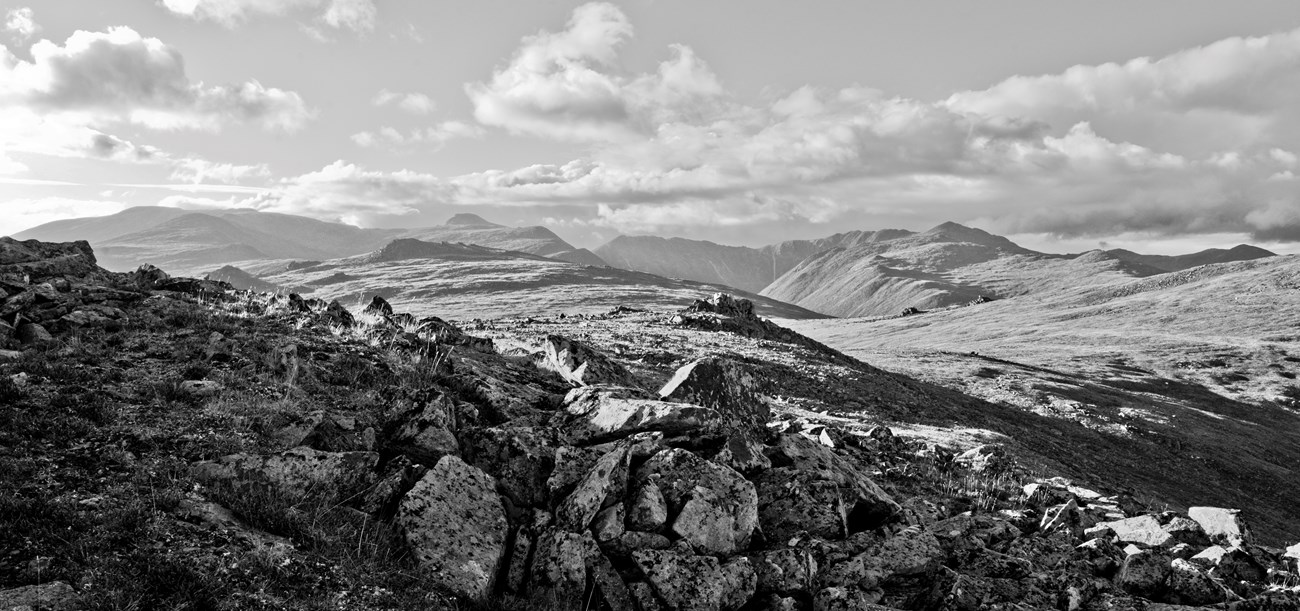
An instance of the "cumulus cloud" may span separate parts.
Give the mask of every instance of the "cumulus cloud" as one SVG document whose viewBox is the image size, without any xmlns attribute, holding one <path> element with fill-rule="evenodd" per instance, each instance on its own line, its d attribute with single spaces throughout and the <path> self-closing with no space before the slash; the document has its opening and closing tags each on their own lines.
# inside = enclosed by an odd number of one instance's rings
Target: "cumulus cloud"
<svg viewBox="0 0 1300 611">
<path fill-rule="evenodd" d="M 313 115 L 298 93 L 267 87 L 253 80 L 241 84 L 212 86 L 192 81 L 186 76 L 182 54 L 155 38 L 144 38 L 128 27 L 114 27 L 105 32 L 76 31 L 62 46 L 44 39 L 31 47 L 32 62 L 18 60 L 6 49 L 0 49 L 0 107 L 22 107 L 45 113 L 65 113 L 91 120 L 120 120 L 160 129 L 198 128 L 211 130 L 230 122 L 253 122 L 269 128 L 292 130 L 302 127 Z"/>
<path fill-rule="evenodd" d="M 468 84 L 466 90 L 475 108 L 475 118 L 485 124 L 504 128 L 512 132 L 579 141 L 625 140 L 654 129 L 659 122 L 699 113 L 697 107 L 724 93 L 712 71 L 686 46 L 674 46 L 674 57 L 661 65 L 657 75 L 623 75 L 614 68 L 617 51 L 634 32 L 624 13 L 612 4 L 596 2 L 577 7 L 563 32 L 554 33 L 543 31 L 525 38 L 510 63 L 495 72 L 489 82 Z"/>
<path fill-rule="evenodd" d="M 363 225 L 378 217 L 413 214 L 422 208 L 453 200 L 455 189 L 433 175 L 406 170 L 394 172 L 373 171 L 342 161 L 336 161 L 319 170 L 283 180 L 266 193 L 249 201 L 248 205 L 261 210 L 304 215 Z"/>
<path fill-rule="evenodd" d="M 1280 110 L 1291 108 L 1300 96 L 1300 29 L 1289 32 L 1254 38 L 1233 37 L 1156 59 L 1141 57 L 1121 64 L 1077 65 L 1059 74 L 1026 77 L 1017 75 L 983 91 L 967 91 L 952 95 L 945 103 L 954 110 L 992 116 L 1025 117 L 1064 127 L 1086 120 L 1136 143 L 1176 151 L 1206 153 L 1215 150 L 1295 141 L 1300 135 L 1300 115 Z"/>
<path fill-rule="evenodd" d="M 12 35 L 19 41 L 25 41 L 30 38 L 40 29 L 39 25 L 35 22 L 33 10 L 28 7 L 19 7 L 7 11 L 5 15 L 4 30 L 8 32 Z"/>
<path fill-rule="evenodd" d="M 372 99 L 372 104 L 381 107 L 392 104 L 405 111 L 416 115 L 429 114 L 437 108 L 436 104 L 428 95 L 421 93 L 399 93 L 382 88 Z"/>
<path fill-rule="evenodd" d="M 319 21 L 337 29 L 348 29 L 360 32 L 368 32 L 374 28 L 377 12 L 374 0 L 161 0 L 161 5 L 173 13 L 197 19 L 214 21 L 228 27 L 234 27 L 254 16 L 280 16 L 298 13 L 310 13 L 315 15 Z"/>
<path fill-rule="evenodd" d="M 589 155 L 571 162 L 480 172 L 450 179 L 464 202 L 512 202 L 523 205 L 585 205 L 592 213 L 583 222 L 637 233 L 691 226 L 842 223 L 926 225 L 946 220 L 977 222 L 996 230 L 1094 236 L 1137 231 L 1160 234 L 1248 232 L 1261 238 L 1292 235 L 1300 203 L 1294 142 L 1300 141 L 1300 117 L 1293 108 L 1300 95 L 1300 30 L 1257 38 L 1232 38 L 1161 58 L 1073 68 L 1055 76 L 1013 77 L 982 91 L 961 92 L 937 103 L 901 98 L 861 86 L 830 90 L 805 87 L 756 104 L 736 101 L 690 48 L 678 46 L 653 74 L 627 75 L 617 69 L 617 52 L 634 33 L 624 14 L 610 4 L 579 6 L 563 31 L 526 37 L 513 57 L 486 82 L 466 86 L 478 121 L 517 133 L 592 143 Z"/>
</svg>

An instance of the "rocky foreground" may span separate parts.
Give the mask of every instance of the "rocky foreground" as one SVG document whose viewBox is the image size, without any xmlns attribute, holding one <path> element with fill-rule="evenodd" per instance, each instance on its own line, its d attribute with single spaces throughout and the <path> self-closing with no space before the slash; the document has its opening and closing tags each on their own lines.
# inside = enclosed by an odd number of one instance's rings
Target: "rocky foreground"
<svg viewBox="0 0 1300 611">
<path fill-rule="evenodd" d="M 1001 445 L 960 450 L 897 434 L 888 427 L 843 427 L 813 422 L 788 408 L 779 382 L 737 353 L 695 357 L 657 377 L 627 364 L 621 344 L 607 347 L 573 339 L 591 318 L 566 321 L 576 333 L 502 345 L 437 318 L 403 315 L 377 297 L 363 312 L 300 297 L 239 292 L 220 282 L 172 277 L 152 267 L 121 275 L 101 270 L 86 243 L 49 244 L 0 238 L 0 499 L 0 609 L 247 609 L 837 609 L 1300 609 L 1300 544 L 1280 549 L 1258 544 L 1238 510 L 1212 507 L 1162 512 L 1140 494 L 1104 494 L 1026 469 Z M 838 362 L 846 357 L 756 316 L 750 303 L 720 295 L 645 323 L 727 336 L 750 350 L 816 352 Z M 798 383 L 836 386 L 832 377 Z"/>
</svg>

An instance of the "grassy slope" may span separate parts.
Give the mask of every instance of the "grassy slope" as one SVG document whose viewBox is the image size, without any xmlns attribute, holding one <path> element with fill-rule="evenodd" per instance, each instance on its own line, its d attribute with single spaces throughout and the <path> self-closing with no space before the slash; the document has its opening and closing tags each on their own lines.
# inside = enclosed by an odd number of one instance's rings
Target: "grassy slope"
<svg viewBox="0 0 1300 611">
<path fill-rule="evenodd" d="M 1300 420 L 1294 399 L 1300 396 L 1295 380 L 1300 365 L 1300 257 L 1279 257 L 1203 267 L 1159 276 L 1089 287 L 1058 295 L 1025 296 L 981 305 L 884 320 L 783 321 L 787 326 L 869 362 L 1061 422 L 1052 428 L 1083 426 L 1097 433 L 1081 456 L 1098 477 L 1124 479 L 1177 503 L 1220 503 L 1244 508 L 1270 533 L 1300 534 L 1293 515 L 1300 493 L 1277 482 L 1300 480 L 1300 448 L 1293 442 Z"/>
<path fill-rule="evenodd" d="M 730 288 L 611 268 L 588 267 L 534 256 L 524 256 L 498 251 L 475 257 L 449 255 L 379 262 L 368 256 L 328 261 L 302 269 L 259 274 L 264 280 L 284 286 L 317 286 L 311 296 L 339 300 L 350 306 L 380 295 L 403 311 L 452 319 L 490 318 L 508 316 L 588 313 L 603 312 L 620 305 L 644 308 L 679 308 L 716 292 L 735 292 Z M 774 300 L 753 296 L 762 315 L 792 318 L 820 318 L 819 314 Z M 338 281 L 312 285 L 335 277 Z"/>
</svg>

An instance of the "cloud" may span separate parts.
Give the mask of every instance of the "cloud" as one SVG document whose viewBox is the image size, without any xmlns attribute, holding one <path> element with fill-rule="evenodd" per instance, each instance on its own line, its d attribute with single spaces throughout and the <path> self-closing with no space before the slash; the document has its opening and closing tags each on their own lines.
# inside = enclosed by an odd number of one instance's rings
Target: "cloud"
<svg viewBox="0 0 1300 611">
<path fill-rule="evenodd" d="M 173 13 L 196 19 L 214 21 L 228 27 L 234 27 L 254 16 L 281 16 L 299 12 L 310 12 L 315 14 L 318 20 L 336 29 L 348 29 L 358 32 L 368 32 L 374 29 L 377 12 L 374 0 L 161 0 L 160 4 Z"/>
<path fill-rule="evenodd" d="M 925 226 L 948 220 L 976 222 L 998 230 L 1088 236 L 1138 232 L 1162 235 L 1248 233 L 1261 238 L 1298 235 L 1295 142 L 1300 140 L 1300 117 L 1293 108 L 1300 95 L 1300 30 L 1257 38 L 1233 38 L 1156 59 L 1141 58 L 1122 64 L 1077 66 L 1057 75 L 1011 78 L 982 91 L 960 92 L 936 103 L 902 98 L 861 86 L 832 90 L 806 87 L 749 104 L 735 100 L 692 49 L 678 45 L 654 73 L 630 75 L 617 70 L 617 53 L 634 32 L 623 13 L 607 3 L 579 6 L 563 31 L 526 37 L 512 57 L 485 82 L 466 86 L 478 121 L 519 134 L 590 143 L 589 154 L 568 163 L 485 171 L 449 179 L 463 203 L 586 207 L 590 215 L 574 223 L 633 231 L 691 231 L 690 227 L 749 227 L 780 240 L 782 230 L 821 223 Z"/>
<path fill-rule="evenodd" d="M 378 146 L 397 147 L 419 145 L 428 146 L 435 150 L 442 148 L 449 141 L 460 138 L 481 138 L 485 131 L 479 126 L 460 121 L 450 120 L 425 128 L 418 128 L 404 133 L 393 127 L 385 126 L 374 132 L 367 131 L 354 134 L 351 139 L 360 146 L 369 148 Z"/>
<path fill-rule="evenodd" d="M 34 34 L 40 30 L 39 26 L 34 20 L 34 14 L 31 8 L 27 7 L 21 7 L 7 11 L 5 15 L 4 30 L 10 33 L 20 42 L 30 39 Z"/>
<path fill-rule="evenodd" d="M 563 32 L 542 32 L 525 38 L 509 64 L 495 72 L 489 82 L 468 84 L 465 89 L 475 107 L 475 118 L 483 124 L 504 128 L 515 133 L 578 141 L 617 141 L 652 132 L 662 121 L 699 114 L 698 108 L 724 93 L 715 76 L 690 48 L 679 45 L 672 48 L 675 57 L 663 63 L 655 75 L 622 75 L 613 68 L 618 50 L 634 32 L 624 13 L 612 4 L 597 2 L 577 7 Z"/>
<path fill-rule="evenodd" d="M 250 178 L 262 178 L 270 175 L 270 169 L 264 164 L 247 165 L 224 163 L 218 163 L 192 157 L 176 160 L 170 178 L 196 184 L 205 183 L 210 181 L 225 184 L 238 183 Z"/>
<path fill-rule="evenodd" d="M 372 104 L 381 107 L 396 103 L 397 107 L 412 114 L 422 115 L 431 113 L 437 108 L 436 104 L 428 95 L 421 93 L 398 93 L 382 88 L 372 99 Z"/>
<path fill-rule="evenodd" d="M 1300 99 L 1300 30 L 1259 37 L 1232 37 L 1156 59 L 1146 57 L 1094 66 L 1077 65 L 1059 74 L 1036 76 L 1015 76 L 985 90 L 960 92 L 951 96 L 945 104 L 956 110 L 990 116 L 1026 117 L 1062 127 L 1089 120 L 1106 133 L 1114 132 L 1141 144 L 1184 152 L 1207 153 L 1214 150 L 1296 141 L 1300 134 L 1300 115 L 1279 110 L 1293 108 L 1295 99 Z"/>
<path fill-rule="evenodd" d="M 330 164 L 319 170 L 284 180 L 268 192 L 250 201 L 249 205 L 260 210 L 298 214 L 362 225 L 366 225 L 375 218 L 414 214 L 422 208 L 450 201 L 454 198 L 454 188 L 435 176 L 407 170 L 392 172 L 371 171 L 340 160 Z"/>
<path fill-rule="evenodd" d="M 86 121 L 124 121 L 159 129 L 214 129 L 232 122 L 253 122 L 268 128 L 291 130 L 301 128 L 313 115 L 298 93 L 266 87 L 253 80 L 241 84 L 212 86 L 193 82 L 186 76 L 182 54 L 155 38 L 144 38 L 128 27 L 114 27 L 105 32 L 76 31 L 62 46 L 44 39 L 31 47 L 32 62 L 18 60 L 5 49 L 0 49 L 0 108 L 23 107 L 43 114 L 65 113 Z"/>
</svg>

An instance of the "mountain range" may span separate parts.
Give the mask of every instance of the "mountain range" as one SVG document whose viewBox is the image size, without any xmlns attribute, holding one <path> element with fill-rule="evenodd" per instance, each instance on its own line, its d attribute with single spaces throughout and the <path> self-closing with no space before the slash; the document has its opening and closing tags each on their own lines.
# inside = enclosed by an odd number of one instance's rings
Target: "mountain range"
<svg viewBox="0 0 1300 611">
<path fill-rule="evenodd" d="M 575 248 L 545 227 L 510 227 L 494 224 L 474 214 L 458 214 L 441 226 L 406 229 L 367 229 L 292 215 L 245 210 L 193 211 L 167 207 L 133 207 L 113 215 L 55 221 L 18 233 L 13 238 L 49 241 L 86 240 L 92 244 L 104 268 L 123 272 L 147 263 L 181 274 L 201 274 L 227 263 L 273 259 L 329 259 L 352 256 L 373 251 L 396 239 L 410 238 L 428 241 L 463 242 L 589 264 L 604 265 L 587 250 Z"/>
<path fill-rule="evenodd" d="M 328 268 L 358 278 L 366 275 L 360 267 L 369 264 L 396 265 L 382 254 L 400 241 L 465 244 L 486 248 L 467 258 L 467 253 L 429 246 L 404 245 L 426 253 L 395 267 L 410 268 L 417 258 L 447 274 L 482 274 L 514 286 L 526 286 L 538 272 L 549 279 L 534 286 L 604 286 L 638 293 L 643 286 L 666 290 L 673 304 L 686 296 L 677 290 L 739 290 L 762 296 L 764 305 L 782 302 L 798 307 L 789 316 L 803 318 L 801 311 L 839 317 L 886 317 L 906 311 L 924 310 L 1165 274 L 1207 264 L 1258 259 L 1274 253 L 1247 244 L 1177 256 L 1146 255 L 1120 249 L 1062 255 L 1035 252 L 995 234 L 949 222 L 922 232 L 894 229 L 844 232 L 816 240 L 794 240 L 757 248 L 723 245 L 706 241 L 650 236 L 619 236 L 593 250 L 576 248 L 544 226 L 512 227 L 493 223 L 474 214 L 457 214 L 442 225 L 409 229 L 366 229 L 291 215 L 250 211 L 191 211 L 162 207 L 137 207 L 110 216 L 56 221 L 22 232 L 14 237 L 50 241 L 89 240 L 107 269 L 128 270 L 147 262 L 179 274 L 202 275 L 230 265 L 217 276 L 240 285 L 304 290 L 313 286 L 320 294 L 348 296 L 383 287 L 400 301 L 445 293 L 427 286 L 432 276 L 410 271 L 402 283 L 382 272 L 379 279 L 362 282 L 334 282 L 311 275 Z M 577 295 L 553 300 L 554 305 L 580 305 Z M 590 304 L 620 301 L 615 290 Z M 504 313 L 521 304 L 506 302 Z M 551 261 L 573 264 L 554 268 Z"/>
</svg>

